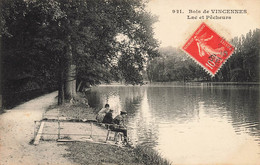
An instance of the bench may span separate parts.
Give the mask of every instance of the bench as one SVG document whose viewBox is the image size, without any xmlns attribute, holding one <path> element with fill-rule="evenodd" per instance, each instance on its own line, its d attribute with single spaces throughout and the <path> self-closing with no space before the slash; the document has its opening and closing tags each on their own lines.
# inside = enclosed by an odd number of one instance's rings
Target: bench
<svg viewBox="0 0 260 165">
<path fill-rule="evenodd" d="M 107 129 L 106 143 L 110 138 L 109 139 L 111 132 L 114 132 L 113 142 L 114 140 L 117 144 L 120 140 L 123 141 L 124 136 L 122 132 L 120 132 L 114 131 L 110 129 L 110 125 L 111 126 L 115 124 L 104 124 Z"/>
</svg>

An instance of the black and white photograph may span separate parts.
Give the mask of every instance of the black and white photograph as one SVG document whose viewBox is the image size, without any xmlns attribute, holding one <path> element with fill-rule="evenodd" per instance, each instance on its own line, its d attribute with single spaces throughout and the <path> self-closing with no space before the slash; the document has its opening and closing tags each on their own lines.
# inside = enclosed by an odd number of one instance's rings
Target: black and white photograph
<svg viewBox="0 0 260 165">
<path fill-rule="evenodd" d="M 0 0 L 0 165 L 260 165 L 260 96 L 260 0 L 86 0 Z"/>
</svg>

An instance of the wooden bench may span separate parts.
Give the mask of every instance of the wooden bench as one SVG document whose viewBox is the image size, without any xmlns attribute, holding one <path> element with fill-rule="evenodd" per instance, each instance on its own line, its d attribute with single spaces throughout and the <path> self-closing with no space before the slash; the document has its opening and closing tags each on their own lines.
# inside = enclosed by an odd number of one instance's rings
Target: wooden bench
<svg viewBox="0 0 260 165">
<path fill-rule="evenodd" d="M 114 136 L 113 141 L 115 141 L 117 144 L 120 140 L 123 141 L 124 136 L 122 132 L 120 132 L 114 131 L 110 129 L 110 125 L 111 126 L 115 124 L 104 124 L 107 129 L 106 143 L 109 139 L 109 135 L 110 137 L 111 132 L 114 132 Z"/>
</svg>

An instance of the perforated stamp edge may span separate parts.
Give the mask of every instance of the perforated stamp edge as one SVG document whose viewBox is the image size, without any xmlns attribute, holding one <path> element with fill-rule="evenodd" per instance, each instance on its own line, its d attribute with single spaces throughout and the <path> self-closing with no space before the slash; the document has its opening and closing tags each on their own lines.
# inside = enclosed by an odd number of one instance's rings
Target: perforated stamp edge
<svg viewBox="0 0 260 165">
<path fill-rule="evenodd" d="M 202 22 L 188 38 L 185 42 L 183 46 L 181 48 L 182 51 L 190 58 L 196 63 L 200 65 L 206 73 L 207 73 L 212 77 L 214 77 L 222 67 L 229 59 L 233 54 L 235 52 L 236 48 L 223 37 L 212 28 L 208 26 L 205 22 Z M 232 46 L 233 49 L 230 54 L 222 63 L 217 69 L 215 73 L 216 74 L 214 74 L 207 69 L 204 65 L 197 61 L 198 60 L 191 55 L 184 49 L 183 48 L 190 39 L 197 31 L 202 25 L 203 23 L 206 26 L 215 33 L 226 42 L 231 46 Z"/>
</svg>

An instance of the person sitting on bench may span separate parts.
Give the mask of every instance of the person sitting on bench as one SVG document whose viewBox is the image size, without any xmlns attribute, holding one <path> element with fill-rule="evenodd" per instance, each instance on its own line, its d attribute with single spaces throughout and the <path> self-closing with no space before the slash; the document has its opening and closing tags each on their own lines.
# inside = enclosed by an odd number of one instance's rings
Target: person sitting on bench
<svg viewBox="0 0 260 165">
<path fill-rule="evenodd" d="M 103 119 L 102 123 L 107 124 L 113 124 L 113 116 L 112 118 L 113 114 L 113 110 L 111 109 L 110 108 L 109 112 L 106 113 Z"/>
<path fill-rule="evenodd" d="M 98 113 L 96 117 L 96 120 L 99 122 L 97 123 L 101 123 L 103 120 L 105 115 L 110 111 L 110 107 L 109 104 L 105 104 L 105 107 L 101 109 Z"/>
<path fill-rule="evenodd" d="M 113 123 L 115 124 L 111 125 L 110 129 L 113 131 L 118 132 L 122 132 L 124 136 L 124 142 L 128 143 L 127 132 L 127 128 L 125 124 L 125 120 L 127 113 L 128 112 L 122 111 L 121 111 L 120 115 L 118 115 L 113 119 Z"/>
</svg>

